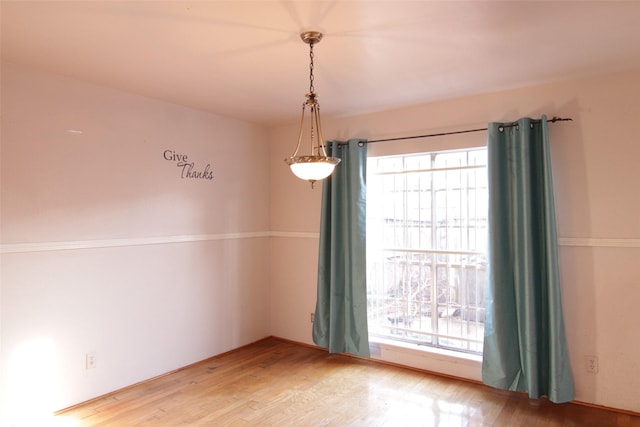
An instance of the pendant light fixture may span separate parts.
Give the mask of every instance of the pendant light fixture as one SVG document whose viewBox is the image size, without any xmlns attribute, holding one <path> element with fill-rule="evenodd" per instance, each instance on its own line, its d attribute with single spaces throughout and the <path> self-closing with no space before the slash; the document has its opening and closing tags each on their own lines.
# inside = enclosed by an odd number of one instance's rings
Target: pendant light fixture
<svg viewBox="0 0 640 427">
<path fill-rule="evenodd" d="M 315 182 L 330 176 L 336 166 L 342 159 L 327 156 L 321 128 L 320 109 L 314 89 L 314 77 L 313 73 L 314 69 L 314 59 L 313 48 L 322 38 L 323 34 L 316 31 L 307 31 L 300 34 L 303 42 L 309 44 L 310 52 L 310 80 L 309 93 L 306 94 L 306 99 L 302 106 L 302 114 L 297 145 L 295 150 L 291 157 L 285 159 L 285 161 L 290 167 L 292 172 L 299 178 L 311 182 L 313 188 Z M 310 116 L 309 131 L 310 155 L 298 155 L 302 140 L 305 126 L 305 114 L 308 106 Z"/>
</svg>

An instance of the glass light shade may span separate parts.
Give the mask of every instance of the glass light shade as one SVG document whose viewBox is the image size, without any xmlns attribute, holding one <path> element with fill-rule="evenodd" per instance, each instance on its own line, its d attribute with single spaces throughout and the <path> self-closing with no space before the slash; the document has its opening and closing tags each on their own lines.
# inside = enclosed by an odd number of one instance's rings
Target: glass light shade
<svg viewBox="0 0 640 427">
<path fill-rule="evenodd" d="M 291 157 L 285 160 L 294 174 L 301 179 L 313 182 L 324 179 L 332 173 L 336 165 L 342 160 L 338 158 L 315 155 L 310 156 L 303 156 Z"/>
</svg>

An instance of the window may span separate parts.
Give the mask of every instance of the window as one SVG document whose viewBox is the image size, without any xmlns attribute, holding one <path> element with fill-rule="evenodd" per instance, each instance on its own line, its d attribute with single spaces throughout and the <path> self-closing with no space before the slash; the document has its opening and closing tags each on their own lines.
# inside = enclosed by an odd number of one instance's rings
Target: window
<svg viewBox="0 0 640 427">
<path fill-rule="evenodd" d="M 369 157 L 367 167 L 367 295 L 369 332 L 372 336 L 473 353 L 481 354 L 484 329 L 484 291 L 486 280 L 487 214 L 488 200 L 487 177 L 487 152 L 485 147 L 397 156 Z"/>
</svg>

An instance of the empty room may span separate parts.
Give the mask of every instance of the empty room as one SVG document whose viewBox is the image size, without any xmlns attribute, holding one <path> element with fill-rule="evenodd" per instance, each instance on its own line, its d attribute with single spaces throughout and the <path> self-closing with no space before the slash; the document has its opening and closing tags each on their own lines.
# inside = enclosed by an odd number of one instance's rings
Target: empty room
<svg viewBox="0 0 640 427">
<path fill-rule="evenodd" d="M 640 115 L 640 2 L 636 1 L 0 1 L 1 36 L 0 243 L 0 426 L 268 425 L 281 426 L 640 426 L 640 322 L 633 313 L 640 307 L 640 137 L 635 127 Z"/>
</svg>

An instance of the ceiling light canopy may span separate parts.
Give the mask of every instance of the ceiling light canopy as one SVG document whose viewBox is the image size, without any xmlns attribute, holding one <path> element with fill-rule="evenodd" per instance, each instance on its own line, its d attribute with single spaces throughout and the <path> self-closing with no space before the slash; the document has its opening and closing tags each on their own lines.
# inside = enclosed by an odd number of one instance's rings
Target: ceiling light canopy
<svg viewBox="0 0 640 427">
<path fill-rule="evenodd" d="M 315 182 L 326 178 L 334 171 L 336 165 L 340 163 L 341 159 L 327 156 L 321 128 L 320 108 L 313 86 L 314 77 L 313 73 L 314 69 L 314 59 L 313 48 L 322 38 L 322 33 L 315 31 L 307 31 L 300 35 L 302 40 L 309 45 L 310 51 L 310 80 L 309 93 L 306 94 L 306 99 L 302 106 L 302 114 L 297 145 L 293 154 L 285 160 L 294 174 L 301 179 L 311 181 L 312 189 Z M 308 106 L 310 116 L 308 125 L 309 131 L 310 155 L 298 155 L 303 137 L 305 126 L 305 114 Z"/>
</svg>

